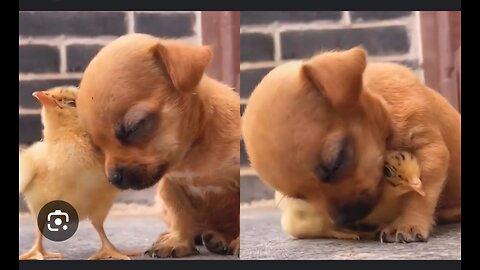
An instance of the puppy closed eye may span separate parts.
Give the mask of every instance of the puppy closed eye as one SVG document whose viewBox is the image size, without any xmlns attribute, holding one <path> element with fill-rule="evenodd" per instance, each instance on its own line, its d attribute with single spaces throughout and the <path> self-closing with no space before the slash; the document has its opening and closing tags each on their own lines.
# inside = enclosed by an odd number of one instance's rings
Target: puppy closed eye
<svg viewBox="0 0 480 270">
<path fill-rule="evenodd" d="M 115 135 L 119 141 L 123 144 L 128 144 L 145 135 L 146 135 L 153 125 L 153 121 L 152 116 L 146 116 L 142 118 L 134 121 L 128 121 L 128 119 L 124 120 L 124 122 L 119 124 L 115 130 Z"/>
<path fill-rule="evenodd" d="M 315 173 L 320 180 L 326 183 L 330 183 L 339 178 L 345 169 L 347 165 L 349 156 L 348 154 L 349 148 L 349 144 L 347 139 L 345 139 L 340 142 L 340 149 L 337 153 L 333 155 L 335 157 L 330 161 L 322 161 L 322 165 L 316 168 Z"/>
</svg>

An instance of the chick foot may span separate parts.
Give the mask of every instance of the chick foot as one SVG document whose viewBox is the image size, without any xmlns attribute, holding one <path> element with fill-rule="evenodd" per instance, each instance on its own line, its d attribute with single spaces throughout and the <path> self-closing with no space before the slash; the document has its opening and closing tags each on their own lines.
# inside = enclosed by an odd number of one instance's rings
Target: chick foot
<svg viewBox="0 0 480 270">
<path fill-rule="evenodd" d="M 38 229 L 36 232 L 36 239 L 34 244 L 32 248 L 27 252 L 19 257 L 19 260 L 43 260 L 53 258 L 63 258 L 63 255 L 60 253 L 48 252 L 44 250 L 43 243 L 43 237 L 40 231 Z"/>
<path fill-rule="evenodd" d="M 104 245 L 103 247 L 94 254 L 87 259 L 90 260 L 100 260 L 104 259 L 123 260 L 130 260 L 130 257 L 116 249 L 115 247 L 107 245 Z"/>
<path fill-rule="evenodd" d="M 103 222 L 92 222 L 92 224 L 96 230 L 99 235 L 102 245 L 102 247 L 98 251 L 88 258 L 88 260 L 100 260 L 104 259 L 123 260 L 130 260 L 130 257 L 120 251 L 110 242 L 105 233 L 103 226 Z M 135 253 L 131 253 L 135 255 L 137 254 Z"/>
<path fill-rule="evenodd" d="M 19 260 L 43 260 L 53 258 L 63 258 L 63 255 L 60 253 L 48 252 L 38 248 L 33 248 L 21 256 L 19 256 Z"/>
</svg>

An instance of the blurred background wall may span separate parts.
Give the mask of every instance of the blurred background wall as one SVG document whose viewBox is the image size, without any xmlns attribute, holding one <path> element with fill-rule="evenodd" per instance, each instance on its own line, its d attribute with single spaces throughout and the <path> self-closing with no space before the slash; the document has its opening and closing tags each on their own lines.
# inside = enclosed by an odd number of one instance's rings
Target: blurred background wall
<svg viewBox="0 0 480 270">
<path fill-rule="evenodd" d="M 456 108 L 459 108 L 460 89 L 456 82 L 458 74 L 453 71 L 456 58 L 459 70 L 460 52 L 460 12 L 370 11 L 331 11 L 251 12 L 241 12 L 240 26 L 241 94 L 241 113 L 248 102 L 248 98 L 261 78 L 277 65 L 290 60 L 308 58 L 318 51 L 347 49 L 361 44 L 369 53 L 368 61 L 385 61 L 401 63 L 411 68 L 422 80 L 448 98 Z M 274 192 L 263 185 L 249 166 L 248 158 L 242 140 L 241 145 L 241 202 L 248 202 L 255 200 L 272 198 Z"/>
<path fill-rule="evenodd" d="M 211 46 L 213 57 L 207 71 L 209 75 L 229 85 L 239 91 L 239 12 L 202 12 L 198 11 L 178 12 L 159 12 L 122 11 L 118 12 L 19 12 L 19 145 L 24 146 L 41 139 L 41 133 L 40 108 L 38 103 L 31 95 L 34 91 L 47 89 L 54 86 L 67 85 L 78 85 L 83 71 L 89 62 L 102 47 L 119 36 L 129 33 L 145 33 L 165 38 L 175 38 L 198 45 L 203 44 Z M 154 187 L 147 190 L 136 192 L 124 192 L 118 199 L 124 202 L 153 203 Z M 19 208 L 24 209 L 22 200 Z"/>
</svg>

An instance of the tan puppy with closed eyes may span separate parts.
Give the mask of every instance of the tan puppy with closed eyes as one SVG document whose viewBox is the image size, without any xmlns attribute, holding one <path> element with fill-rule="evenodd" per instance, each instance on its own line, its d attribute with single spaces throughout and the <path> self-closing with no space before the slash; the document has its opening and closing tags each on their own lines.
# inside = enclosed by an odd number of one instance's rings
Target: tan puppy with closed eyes
<svg viewBox="0 0 480 270">
<path fill-rule="evenodd" d="M 347 227 L 360 221 L 369 215 L 376 206 L 382 193 L 382 170 L 385 150 L 403 150 L 413 153 L 419 163 L 426 196 L 422 197 L 414 193 L 405 194 L 396 205 L 395 216 L 382 219 L 381 238 L 387 242 L 410 242 L 427 240 L 436 219 L 440 222 L 455 222 L 460 220 L 460 174 L 460 115 L 441 95 L 425 86 L 411 71 L 401 65 L 385 63 L 366 63 L 366 52 L 359 47 L 346 51 L 321 53 L 307 60 L 287 63 L 276 68 L 266 75 L 253 92 L 243 115 L 242 127 L 243 137 L 251 163 L 263 180 L 278 191 L 290 197 L 303 199 L 330 223 L 340 227 Z"/>
<path fill-rule="evenodd" d="M 211 58 L 211 52 L 207 47 L 190 45 L 174 40 L 159 39 L 146 34 L 133 34 L 121 37 L 106 46 L 96 55 L 86 69 L 81 83 L 77 103 L 79 117 L 93 141 L 104 153 L 106 158 L 105 167 L 108 178 L 116 186 L 122 189 L 144 189 L 159 182 L 158 195 L 164 206 L 163 217 L 169 228 L 168 232 L 161 234 L 158 239 L 146 253 L 153 257 L 180 257 L 196 254 L 194 238 L 201 234 L 205 245 L 212 252 L 223 254 L 239 254 L 239 151 L 240 127 L 239 96 L 231 88 L 206 76 L 204 72 Z"/>
</svg>

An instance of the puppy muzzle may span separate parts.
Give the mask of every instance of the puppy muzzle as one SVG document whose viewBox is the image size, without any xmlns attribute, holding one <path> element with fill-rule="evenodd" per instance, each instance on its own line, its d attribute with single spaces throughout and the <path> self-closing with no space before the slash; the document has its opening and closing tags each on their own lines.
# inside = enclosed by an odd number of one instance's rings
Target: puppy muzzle
<svg viewBox="0 0 480 270">
<path fill-rule="evenodd" d="M 336 210 L 334 216 L 334 221 L 336 225 L 341 226 L 345 226 L 350 225 L 359 220 L 367 216 L 371 212 L 373 208 L 373 204 L 364 202 L 360 202 L 356 203 L 347 204 L 343 205 Z"/>
<path fill-rule="evenodd" d="M 167 164 L 163 164 L 158 166 L 153 174 L 148 173 L 144 170 L 135 169 L 131 169 L 124 167 L 117 167 L 108 173 L 108 179 L 113 185 L 122 190 L 129 189 L 139 190 L 144 189 L 150 187 L 159 182 L 167 170 Z"/>
</svg>

